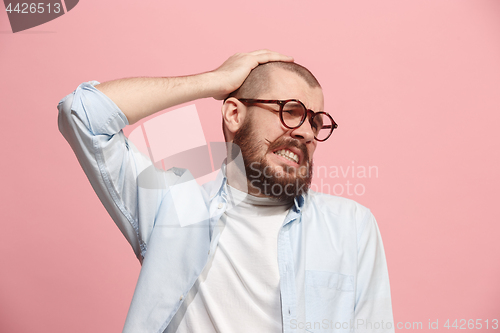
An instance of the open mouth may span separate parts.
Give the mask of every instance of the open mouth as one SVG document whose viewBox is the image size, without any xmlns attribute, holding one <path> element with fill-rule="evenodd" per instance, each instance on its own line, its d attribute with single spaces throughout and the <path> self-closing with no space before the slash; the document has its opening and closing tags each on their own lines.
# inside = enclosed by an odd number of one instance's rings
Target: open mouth
<svg viewBox="0 0 500 333">
<path fill-rule="evenodd" d="M 300 160 L 299 156 L 291 151 L 287 149 L 280 149 L 273 152 L 275 154 L 283 157 L 295 163 L 299 164 Z"/>
</svg>

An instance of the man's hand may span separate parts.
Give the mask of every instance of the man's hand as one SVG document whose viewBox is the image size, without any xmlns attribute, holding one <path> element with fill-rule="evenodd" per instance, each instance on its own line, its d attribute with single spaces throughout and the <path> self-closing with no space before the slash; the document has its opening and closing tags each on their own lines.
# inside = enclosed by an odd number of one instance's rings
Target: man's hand
<svg viewBox="0 0 500 333">
<path fill-rule="evenodd" d="M 268 50 L 259 50 L 249 53 L 237 53 L 226 60 L 222 65 L 212 72 L 212 73 L 216 75 L 216 82 L 220 83 L 219 90 L 220 94 L 216 93 L 213 97 L 216 99 L 221 100 L 227 97 L 227 95 L 239 88 L 243 83 L 251 71 L 260 64 L 275 61 L 293 62 L 293 58 L 279 53 Z"/>
</svg>

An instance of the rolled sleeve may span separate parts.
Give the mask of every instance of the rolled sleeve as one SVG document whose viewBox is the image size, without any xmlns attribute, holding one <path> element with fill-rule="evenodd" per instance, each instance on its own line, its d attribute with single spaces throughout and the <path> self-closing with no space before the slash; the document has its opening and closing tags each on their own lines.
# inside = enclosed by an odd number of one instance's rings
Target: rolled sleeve
<svg viewBox="0 0 500 333">
<path fill-rule="evenodd" d="M 59 129 L 72 148 L 97 195 L 112 218 L 131 245 L 136 255 L 141 262 L 145 254 L 148 240 L 155 222 L 155 217 L 165 190 L 168 176 L 164 171 L 155 169 L 149 158 L 141 154 L 123 133 L 122 129 L 128 124 L 127 118 L 114 102 L 95 87 L 99 82 L 91 81 L 82 84 L 72 93 L 63 98 L 58 105 L 59 114 L 58 119 Z M 139 186 L 139 176 L 145 169 L 149 170 L 149 177 L 160 186 L 151 186 L 147 188 Z M 176 178 L 170 171 L 170 177 Z"/>
<path fill-rule="evenodd" d="M 100 83 L 97 81 L 89 81 L 91 82 L 82 83 L 75 91 L 64 98 L 59 102 L 59 106 L 63 106 L 64 110 L 72 112 L 79 118 L 92 135 L 107 135 L 111 136 L 117 133 L 129 124 L 126 117 L 114 102 L 94 87 Z M 59 108 L 60 114 L 61 109 Z"/>
</svg>

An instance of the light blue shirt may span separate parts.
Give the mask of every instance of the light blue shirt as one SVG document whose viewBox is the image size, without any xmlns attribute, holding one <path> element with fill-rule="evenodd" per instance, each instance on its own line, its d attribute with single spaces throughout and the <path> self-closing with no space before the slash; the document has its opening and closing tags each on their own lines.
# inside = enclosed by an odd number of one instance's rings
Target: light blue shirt
<svg viewBox="0 0 500 333">
<path fill-rule="evenodd" d="M 80 85 L 76 90 L 60 101 L 58 122 L 60 130 L 74 151 L 86 175 L 104 206 L 132 247 L 142 267 L 123 331 L 133 333 L 148 332 L 160 333 L 164 331 L 214 252 L 220 236 L 218 223 L 228 204 L 227 182 L 224 164 L 215 180 L 199 187 L 188 170 L 175 168 L 166 171 L 155 169 L 149 159 L 140 153 L 121 131 L 129 122 L 116 104 L 93 86 L 99 83 L 92 81 Z M 394 332 L 388 272 L 382 241 L 377 224 L 369 209 L 349 199 L 309 191 L 307 195 L 296 197 L 279 232 L 277 245 L 283 332 Z"/>
</svg>

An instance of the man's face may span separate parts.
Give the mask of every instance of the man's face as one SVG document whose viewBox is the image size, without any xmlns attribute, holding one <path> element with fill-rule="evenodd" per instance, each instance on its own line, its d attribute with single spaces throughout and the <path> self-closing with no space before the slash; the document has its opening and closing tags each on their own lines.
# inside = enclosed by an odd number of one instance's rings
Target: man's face
<svg viewBox="0 0 500 333">
<path fill-rule="evenodd" d="M 282 201 L 290 201 L 297 195 L 307 192 L 311 182 L 313 155 L 317 145 L 310 123 L 307 119 L 299 128 L 289 129 L 283 126 L 279 117 L 279 106 L 275 104 L 257 104 L 248 107 L 243 125 L 236 134 L 233 141 L 240 147 L 245 163 L 249 192 L 253 194 L 269 196 Z M 276 67 L 269 75 L 269 89 L 263 92 L 258 96 L 241 96 L 245 98 L 287 100 L 285 99 L 299 99 L 309 109 L 321 112 L 324 108 L 323 96 L 321 88 L 312 88 L 300 77 L 294 73 Z"/>
</svg>

